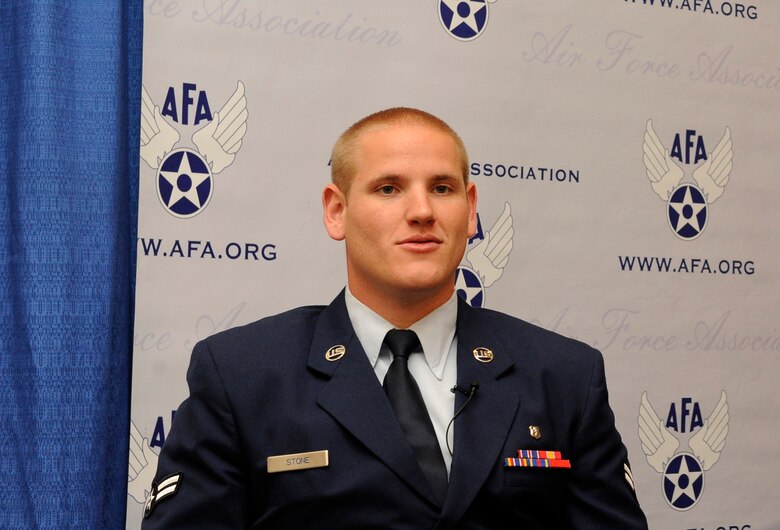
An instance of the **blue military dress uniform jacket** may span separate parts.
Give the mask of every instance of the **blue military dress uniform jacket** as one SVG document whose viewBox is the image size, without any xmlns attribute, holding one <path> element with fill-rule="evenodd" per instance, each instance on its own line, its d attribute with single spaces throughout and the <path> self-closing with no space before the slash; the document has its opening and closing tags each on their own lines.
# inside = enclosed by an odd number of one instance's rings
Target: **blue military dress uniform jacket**
<svg viewBox="0 0 780 530">
<path fill-rule="evenodd" d="M 143 524 L 143 529 L 438 529 L 643 529 L 648 527 L 626 474 L 627 453 L 614 424 L 614 416 L 608 404 L 602 356 L 594 349 L 499 312 L 472 308 L 460 300 L 457 323 L 457 379 L 462 387 L 478 381 L 480 389 L 455 422 L 453 458 L 447 497 L 441 506 L 433 496 L 349 320 L 342 292 L 330 306 L 303 307 L 214 335 L 195 346 L 187 376 L 191 394 L 179 408 L 159 460 L 155 483 L 176 484 L 175 493 L 156 499 L 156 488 L 146 506 L 151 509 Z M 328 466 L 268 474 L 268 456 L 327 450 Z M 519 449 L 554 450 L 571 463 L 571 469 L 504 466 L 506 458 L 516 457 Z M 488 363 L 473 354 L 479 347 L 493 352 Z M 332 355 L 334 346 L 343 346 L 343 356 Z M 456 410 L 467 396 L 457 395 Z"/>
</svg>

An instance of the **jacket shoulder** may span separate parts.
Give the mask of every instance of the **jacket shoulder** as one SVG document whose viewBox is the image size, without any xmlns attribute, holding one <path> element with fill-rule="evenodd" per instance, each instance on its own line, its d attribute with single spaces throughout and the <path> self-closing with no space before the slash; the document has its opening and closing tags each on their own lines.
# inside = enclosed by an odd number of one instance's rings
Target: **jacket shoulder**
<svg viewBox="0 0 780 530">
<path fill-rule="evenodd" d="M 298 363 L 305 359 L 308 354 L 317 320 L 326 306 L 313 306 L 296 308 L 243 325 L 234 327 L 207 337 L 197 344 L 194 351 L 203 350 L 208 351 L 216 364 L 224 369 L 229 366 L 239 369 L 247 369 L 259 362 L 266 360 L 274 360 L 273 364 L 293 362 Z"/>
<path fill-rule="evenodd" d="M 306 329 L 313 329 L 315 322 L 326 306 L 320 305 L 312 305 L 295 308 L 278 314 L 265 317 L 250 323 L 238 326 L 214 334 L 203 340 L 213 345 L 233 344 L 251 341 L 257 346 L 256 340 L 260 338 L 264 341 L 273 337 L 286 337 L 299 334 Z"/>
<path fill-rule="evenodd" d="M 543 342 L 563 345 L 573 348 L 580 348 L 593 349 L 592 347 L 583 342 L 578 340 L 547 329 L 509 314 L 494 310 L 484 308 L 475 310 L 485 322 L 490 322 L 497 334 L 522 335 Z"/>
<path fill-rule="evenodd" d="M 475 310 L 483 324 L 490 327 L 492 331 L 509 350 L 518 352 L 524 356 L 537 355 L 557 363 L 570 363 L 593 362 L 594 357 L 601 357 L 600 352 L 591 346 L 581 341 L 563 335 L 505 313 L 488 309 Z"/>
</svg>

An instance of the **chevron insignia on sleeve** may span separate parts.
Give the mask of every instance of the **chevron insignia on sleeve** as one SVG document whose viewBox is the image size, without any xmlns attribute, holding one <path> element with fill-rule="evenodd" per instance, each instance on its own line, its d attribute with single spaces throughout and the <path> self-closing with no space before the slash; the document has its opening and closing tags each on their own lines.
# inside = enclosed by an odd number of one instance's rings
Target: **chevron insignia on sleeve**
<svg viewBox="0 0 780 530">
<path fill-rule="evenodd" d="M 175 473 L 164 478 L 158 483 L 153 483 L 151 491 L 146 501 L 144 513 L 144 518 L 148 518 L 158 503 L 162 500 L 175 494 L 178 490 L 181 480 L 181 473 Z"/>
<path fill-rule="evenodd" d="M 635 488 L 633 476 L 631 469 L 627 462 L 625 462 L 623 466 L 624 470 L 624 477 L 626 481 L 632 490 L 633 491 L 635 492 Z"/>
</svg>

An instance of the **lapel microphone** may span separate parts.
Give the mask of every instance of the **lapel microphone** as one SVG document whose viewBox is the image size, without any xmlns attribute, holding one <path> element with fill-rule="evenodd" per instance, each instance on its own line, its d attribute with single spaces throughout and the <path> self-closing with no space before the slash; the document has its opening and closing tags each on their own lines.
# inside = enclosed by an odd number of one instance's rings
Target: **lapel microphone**
<svg viewBox="0 0 780 530">
<path fill-rule="evenodd" d="M 464 402 L 454 415 L 452 419 L 449 423 L 445 432 L 445 439 L 448 451 L 451 457 L 453 453 L 449 443 L 449 432 L 455 420 L 472 400 L 475 396 L 480 387 L 479 382 L 474 381 L 470 385 L 468 389 L 463 388 L 456 384 L 450 390 L 454 395 L 457 391 L 467 396 L 466 402 Z"/>
<path fill-rule="evenodd" d="M 472 382 L 469 388 L 465 389 L 456 384 L 449 390 L 453 393 L 459 392 L 465 395 L 470 399 L 474 397 L 480 386 L 478 382 Z M 457 417 L 457 412 L 455 416 Z"/>
</svg>

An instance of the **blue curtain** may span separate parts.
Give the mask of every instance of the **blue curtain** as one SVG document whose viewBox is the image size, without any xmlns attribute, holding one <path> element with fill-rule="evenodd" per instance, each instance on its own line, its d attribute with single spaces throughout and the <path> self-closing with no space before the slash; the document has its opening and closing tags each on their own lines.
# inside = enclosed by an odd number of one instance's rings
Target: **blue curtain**
<svg viewBox="0 0 780 530">
<path fill-rule="evenodd" d="M 0 14 L 0 320 L 0 529 L 72 528 L 87 529 L 123 528 L 125 515 L 135 248 L 136 230 L 142 26 L 142 2 L 3 0 Z"/>
</svg>

